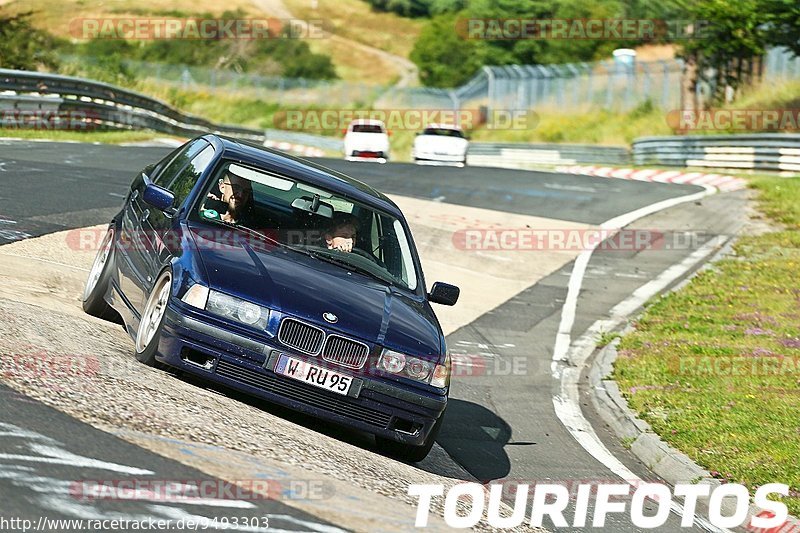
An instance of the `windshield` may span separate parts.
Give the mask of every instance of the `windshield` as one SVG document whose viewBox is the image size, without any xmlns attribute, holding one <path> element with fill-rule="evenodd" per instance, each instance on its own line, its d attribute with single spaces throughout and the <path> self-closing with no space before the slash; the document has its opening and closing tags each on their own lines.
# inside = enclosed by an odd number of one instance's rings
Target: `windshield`
<svg viewBox="0 0 800 533">
<path fill-rule="evenodd" d="M 426 128 L 423 133 L 424 135 L 445 136 L 463 138 L 464 136 L 463 132 L 460 130 L 445 128 Z"/>
<path fill-rule="evenodd" d="M 357 271 L 391 284 L 416 291 L 418 280 L 409 239 L 402 223 L 396 218 L 363 204 L 331 192 L 290 178 L 229 161 L 223 161 L 208 183 L 194 216 L 205 221 L 227 224 L 254 231 L 281 245 L 353 271 Z"/>
</svg>

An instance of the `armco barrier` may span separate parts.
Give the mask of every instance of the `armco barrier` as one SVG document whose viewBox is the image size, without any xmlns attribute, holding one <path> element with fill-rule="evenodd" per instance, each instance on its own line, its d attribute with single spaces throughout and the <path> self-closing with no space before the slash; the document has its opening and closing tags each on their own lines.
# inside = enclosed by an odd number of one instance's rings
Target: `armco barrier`
<svg viewBox="0 0 800 533">
<path fill-rule="evenodd" d="M 759 134 L 672 136 L 638 138 L 633 143 L 633 161 L 635 165 L 745 169 L 776 171 L 800 171 L 800 134 L 779 134 L 765 133 Z"/>
<path fill-rule="evenodd" d="M 69 115 L 71 121 L 80 121 L 86 129 L 126 129 L 131 130 L 146 129 L 174 135 L 190 137 L 210 132 L 239 138 L 264 144 L 275 145 L 275 141 L 288 142 L 288 151 L 298 151 L 306 155 L 319 155 L 324 150 L 341 151 L 341 141 L 316 135 L 269 131 L 215 123 L 177 110 L 165 103 L 139 93 L 101 82 L 74 77 L 27 71 L 0 69 L 0 111 L 5 112 L 12 110 L 23 112 L 42 111 L 55 111 Z M 316 153 L 308 148 L 317 148 Z"/>
<path fill-rule="evenodd" d="M 474 166 L 487 166 L 509 168 L 537 168 L 558 165 L 568 165 L 578 163 L 602 163 L 612 165 L 629 165 L 631 161 L 630 153 L 627 147 L 586 145 L 558 144 L 488 143 L 471 143 L 467 155 L 467 164 Z"/>
</svg>

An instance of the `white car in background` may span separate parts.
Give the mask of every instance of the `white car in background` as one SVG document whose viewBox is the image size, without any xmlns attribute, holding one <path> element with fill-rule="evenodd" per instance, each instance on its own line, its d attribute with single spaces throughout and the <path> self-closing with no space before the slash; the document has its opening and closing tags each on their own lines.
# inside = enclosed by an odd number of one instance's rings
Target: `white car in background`
<svg viewBox="0 0 800 533">
<path fill-rule="evenodd" d="M 466 166 L 466 156 L 469 144 L 468 139 L 460 127 L 452 125 L 434 124 L 429 124 L 423 131 L 418 133 L 415 139 L 412 150 L 412 157 L 415 162 L 423 164 L 428 163 L 440 163 Z"/>
<path fill-rule="evenodd" d="M 344 156 L 347 161 L 373 161 L 384 163 L 388 161 L 390 153 L 389 134 L 383 122 L 379 120 L 369 119 L 358 119 L 352 121 L 345 132 L 344 143 Z"/>
</svg>

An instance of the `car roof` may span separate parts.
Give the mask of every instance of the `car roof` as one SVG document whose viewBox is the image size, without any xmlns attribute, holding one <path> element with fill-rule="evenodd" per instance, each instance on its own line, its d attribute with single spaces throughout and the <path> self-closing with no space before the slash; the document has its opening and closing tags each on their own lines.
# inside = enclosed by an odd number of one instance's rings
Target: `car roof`
<svg viewBox="0 0 800 533">
<path fill-rule="evenodd" d="M 336 171 L 304 159 L 246 141 L 213 134 L 208 134 L 202 137 L 210 141 L 217 148 L 222 148 L 224 158 L 231 159 L 314 185 L 365 204 L 380 208 L 398 218 L 404 218 L 398 206 L 385 195 L 367 184 Z"/>
<path fill-rule="evenodd" d="M 383 121 L 376 119 L 360 118 L 362 119 L 355 119 L 351 121 L 350 126 L 357 125 L 375 125 L 385 127 L 385 123 Z"/>
<path fill-rule="evenodd" d="M 461 131 L 463 129 L 458 126 L 449 124 L 429 123 L 431 124 L 426 125 L 424 129 L 432 128 L 439 129 L 447 129 Z"/>
</svg>

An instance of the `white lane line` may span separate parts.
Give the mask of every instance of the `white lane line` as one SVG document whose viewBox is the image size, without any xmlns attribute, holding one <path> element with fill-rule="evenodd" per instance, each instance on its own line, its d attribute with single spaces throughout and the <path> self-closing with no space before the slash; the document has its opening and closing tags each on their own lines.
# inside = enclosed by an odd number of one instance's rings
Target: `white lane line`
<svg viewBox="0 0 800 533">
<path fill-rule="evenodd" d="M 571 331 L 574 323 L 577 307 L 577 301 L 587 266 L 592 254 L 600 243 L 595 243 L 592 247 L 580 253 L 576 259 L 569 281 L 566 300 L 563 307 L 552 358 L 553 362 L 564 361 L 567 355 L 571 341 Z M 616 231 L 647 215 L 687 202 L 697 200 L 716 192 L 715 188 L 704 185 L 705 191 L 661 201 L 638 209 L 613 218 L 601 224 L 600 229 Z"/>
<path fill-rule="evenodd" d="M 625 466 L 601 441 L 591 425 L 583 415 L 580 405 L 578 385 L 582 366 L 594 350 L 594 336 L 601 331 L 609 331 L 628 317 L 623 312 L 631 312 L 683 274 L 720 244 L 712 240 L 694 252 L 680 263 L 669 268 L 658 277 L 639 288 L 628 298 L 611 310 L 612 318 L 608 320 L 599 320 L 592 325 L 587 333 L 576 341 L 571 351 L 571 330 L 575 319 L 578 297 L 589 260 L 596 246 L 581 253 L 576 260 L 568 285 L 568 290 L 554 347 L 551 368 L 555 379 L 560 379 L 560 393 L 553 396 L 554 411 L 561 422 L 583 449 L 612 472 L 631 485 L 638 484 L 642 480 Z M 699 199 L 716 192 L 715 188 L 704 184 L 704 191 L 655 203 L 611 219 L 600 226 L 605 229 L 616 229 L 624 227 L 644 216 L 687 202 Z M 694 524 L 705 530 L 718 533 L 729 531 L 718 528 L 700 516 L 694 516 Z M 683 508 L 678 502 L 671 502 L 671 511 L 678 515 L 683 515 Z M 568 363 L 572 364 L 566 367 L 560 363 Z"/>
<path fill-rule="evenodd" d="M 108 195 L 113 197 L 122 198 L 126 198 L 126 195 L 112 192 L 109 192 Z"/>
</svg>

